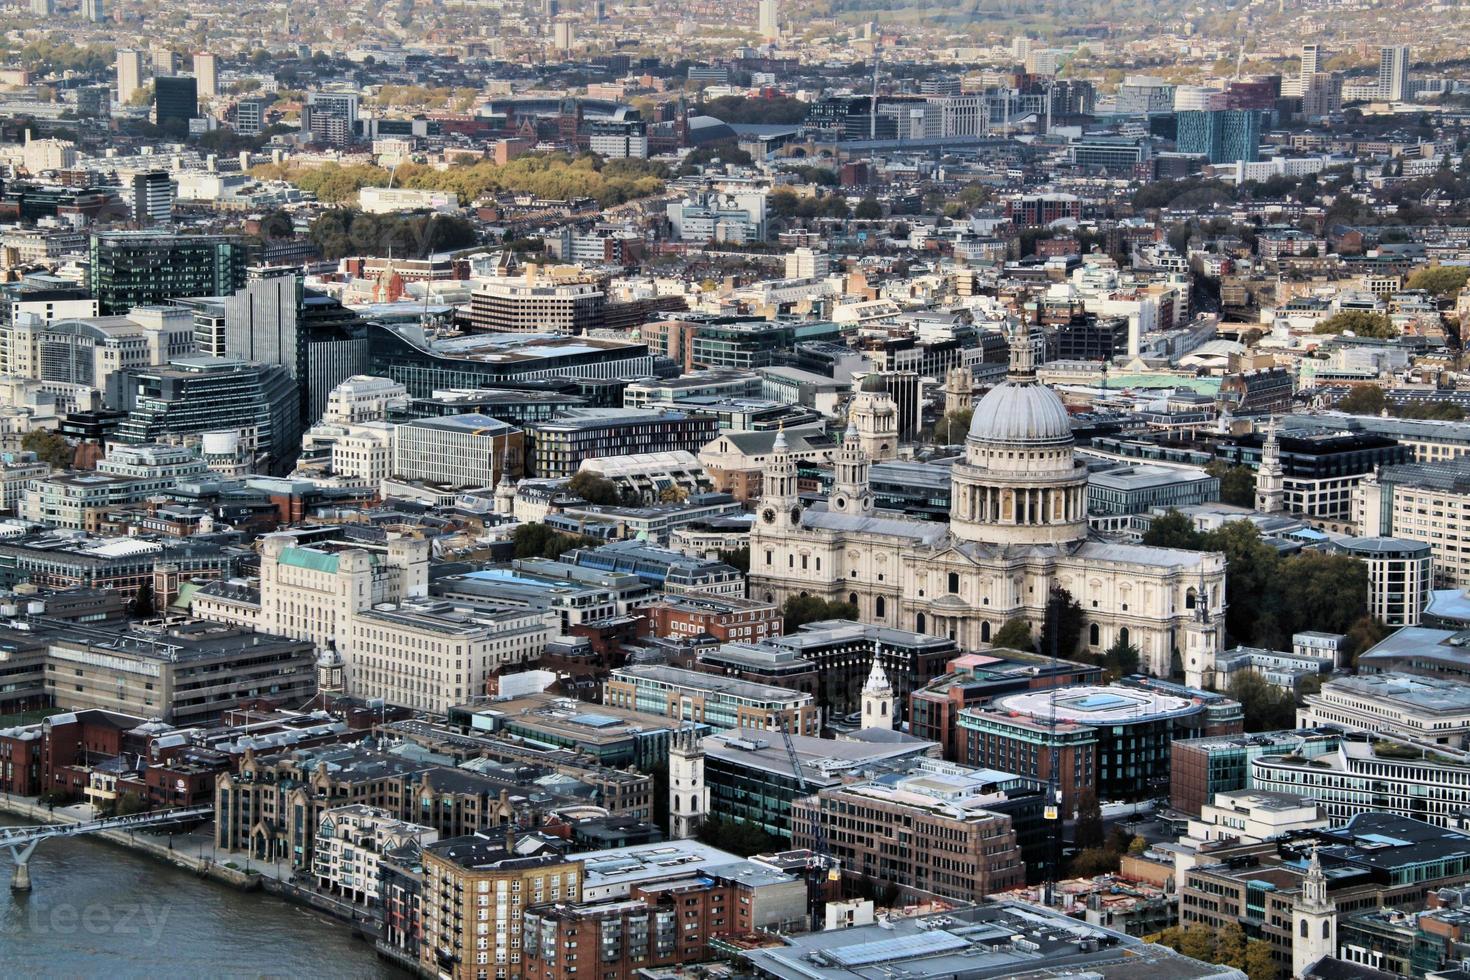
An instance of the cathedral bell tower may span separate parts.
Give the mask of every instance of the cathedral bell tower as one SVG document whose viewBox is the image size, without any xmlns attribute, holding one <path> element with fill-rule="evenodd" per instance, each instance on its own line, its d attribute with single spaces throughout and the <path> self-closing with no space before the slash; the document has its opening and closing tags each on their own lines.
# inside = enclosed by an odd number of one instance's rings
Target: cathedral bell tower
<svg viewBox="0 0 1470 980">
<path fill-rule="evenodd" d="M 842 444 L 834 460 L 834 479 L 832 491 L 829 497 L 829 508 L 832 512 L 867 516 L 874 510 L 869 478 L 870 461 L 861 443 L 861 439 L 855 424 L 850 420 Z"/>
<path fill-rule="evenodd" d="M 757 520 L 767 528 L 784 529 L 799 526 L 802 512 L 798 488 L 798 474 L 796 462 L 790 453 L 783 428 L 778 432 L 772 448 L 772 455 L 763 473 L 763 486 Z"/>
</svg>

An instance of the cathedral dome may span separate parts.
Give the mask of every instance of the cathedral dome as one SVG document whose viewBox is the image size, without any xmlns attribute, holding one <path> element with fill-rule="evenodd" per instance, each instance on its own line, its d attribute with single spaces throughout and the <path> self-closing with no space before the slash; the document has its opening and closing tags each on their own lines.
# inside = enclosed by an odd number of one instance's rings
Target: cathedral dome
<svg viewBox="0 0 1470 980">
<path fill-rule="evenodd" d="M 864 376 L 859 383 L 859 392 L 866 393 L 889 393 L 889 388 L 887 380 L 882 374 L 875 372 Z"/>
<path fill-rule="evenodd" d="M 968 435 L 970 441 L 1030 446 L 1070 443 L 1073 439 L 1070 417 L 1061 400 L 1049 387 L 1039 383 L 1021 383 L 1006 381 L 989 391 L 975 407 Z"/>
</svg>

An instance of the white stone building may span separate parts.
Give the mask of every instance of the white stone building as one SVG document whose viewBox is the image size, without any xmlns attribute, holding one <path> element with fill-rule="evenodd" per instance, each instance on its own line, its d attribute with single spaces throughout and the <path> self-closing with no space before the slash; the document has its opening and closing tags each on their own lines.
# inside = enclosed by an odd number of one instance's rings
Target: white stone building
<svg viewBox="0 0 1470 980">
<path fill-rule="evenodd" d="M 766 468 L 760 504 L 751 537 L 750 596 L 774 603 L 798 594 L 856 603 L 861 621 L 951 637 L 965 649 L 981 649 L 1007 620 L 1021 618 L 1040 628 L 1053 585 L 1066 590 L 1080 604 L 1087 621 L 1082 643 L 1097 654 L 1121 640 L 1138 648 L 1146 672 L 1168 676 L 1176 654 L 1189 684 L 1200 685 L 1211 674 L 1223 631 L 1225 557 L 1219 554 L 1118 544 L 1095 539 L 1089 534 L 1086 501 L 1087 466 L 1076 458 L 1069 416 L 1058 396 L 1035 378 L 1033 347 L 1023 330 L 1011 341 L 1011 375 L 976 404 L 964 459 L 953 467 L 952 517 L 949 524 L 875 514 L 868 482 L 868 456 L 856 431 L 850 431 L 837 457 L 834 487 L 825 503 L 806 508 L 798 494 L 796 465 L 781 438 Z"/>
</svg>

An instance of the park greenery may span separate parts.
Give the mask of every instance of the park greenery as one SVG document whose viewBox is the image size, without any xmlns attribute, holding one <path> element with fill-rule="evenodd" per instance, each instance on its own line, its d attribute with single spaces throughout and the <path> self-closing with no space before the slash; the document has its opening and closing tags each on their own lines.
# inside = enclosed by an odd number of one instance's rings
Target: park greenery
<svg viewBox="0 0 1470 980">
<path fill-rule="evenodd" d="M 426 258 L 430 255 L 475 246 L 479 241 L 478 233 L 470 221 L 455 215 L 415 213 L 370 214 L 347 208 L 335 208 L 324 212 L 314 220 L 307 237 L 321 252 L 324 258 L 331 260 L 358 254 L 387 255 L 409 259 Z"/>
<path fill-rule="evenodd" d="M 789 597 L 782 606 L 783 626 L 785 634 L 796 633 L 804 624 L 834 619 L 853 620 L 858 619 L 858 608 L 854 604 L 799 595 Z"/>
<path fill-rule="evenodd" d="M 1263 539 L 1258 528 L 1249 521 L 1232 521 L 1211 532 L 1197 531 L 1187 517 L 1172 509 L 1154 520 L 1142 539 L 1145 545 L 1225 553 L 1227 561 L 1227 596 L 1226 628 L 1232 644 L 1287 649 L 1294 634 L 1308 629 L 1345 634 L 1367 615 L 1367 571 L 1362 562 L 1350 557 L 1309 551 L 1287 556 Z"/>
<path fill-rule="evenodd" d="M 1175 950 L 1192 958 L 1233 968 L 1244 972 L 1249 980 L 1277 980 L 1281 972 L 1273 958 L 1271 946 L 1267 941 L 1249 938 L 1239 925 L 1233 924 L 1216 929 L 1201 925 L 1174 927 L 1144 938 Z"/>
<path fill-rule="evenodd" d="M 1313 328 L 1314 334 L 1340 334 L 1349 332 L 1359 337 L 1382 339 L 1396 337 L 1398 332 L 1387 314 L 1358 310 L 1344 310 L 1317 323 Z"/>
<path fill-rule="evenodd" d="M 608 207 L 662 192 L 668 172 L 661 164 L 638 160 L 605 160 L 593 154 L 529 154 L 500 165 L 486 159 L 440 169 L 420 164 L 402 164 L 392 171 L 370 164 L 339 164 L 332 162 L 310 167 L 291 164 L 262 164 L 250 170 L 256 178 L 288 180 L 325 203 L 344 204 L 353 202 L 362 187 L 395 187 L 453 192 L 464 205 L 499 193 L 522 193 L 549 200 L 593 199 L 601 206 Z"/>
<path fill-rule="evenodd" d="M 1346 413 L 1360 415 L 1380 415 L 1386 411 L 1391 415 L 1402 418 L 1413 419 L 1458 421 L 1465 417 L 1465 409 L 1452 402 L 1430 399 L 1421 399 L 1398 403 L 1390 401 L 1382 388 L 1375 385 L 1361 385 L 1355 387 L 1337 401 L 1336 408 Z"/>
</svg>

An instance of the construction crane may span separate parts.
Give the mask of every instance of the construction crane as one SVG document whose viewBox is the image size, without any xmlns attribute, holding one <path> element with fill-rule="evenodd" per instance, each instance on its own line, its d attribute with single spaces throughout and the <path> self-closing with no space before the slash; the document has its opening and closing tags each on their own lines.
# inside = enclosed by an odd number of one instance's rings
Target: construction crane
<svg viewBox="0 0 1470 980">
<path fill-rule="evenodd" d="M 1049 627 L 1050 667 L 1049 703 L 1047 724 L 1050 747 L 1048 776 L 1043 819 L 1053 824 L 1043 894 L 1043 905 L 1052 906 L 1060 861 L 1061 838 L 1064 828 L 1060 810 L 1061 795 L 1059 774 L 1060 764 L 1060 747 L 1056 738 L 1057 710 L 1056 696 L 1059 676 L 1058 647 L 1061 607 L 1060 597 L 1054 585 L 1048 595 L 1047 618 Z"/>
<path fill-rule="evenodd" d="M 840 881 L 841 876 L 840 865 L 831 852 L 819 814 L 812 822 L 812 833 L 816 854 L 816 866 L 828 882 Z M 810 789 L 804 774 L 787 722 L 776 719 L 801 798 L 809 795 Z M 819 930 L 822 925 L 821 914 L 822 902 L 811 902 L 812 930 Z"/>
</svg>

